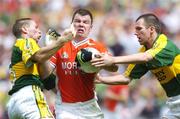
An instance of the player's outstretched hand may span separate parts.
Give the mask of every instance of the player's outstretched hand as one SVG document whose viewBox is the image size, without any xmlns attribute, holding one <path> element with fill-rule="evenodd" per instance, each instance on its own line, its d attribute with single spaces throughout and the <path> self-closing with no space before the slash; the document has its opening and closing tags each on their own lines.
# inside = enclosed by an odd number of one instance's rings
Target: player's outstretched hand
<svg viewBox="0 0 180 119">
<path fill-rule="evenodd" d="M 91 62 L 93 66 L 97 67 L 110 66 L 113 64 L 113 57 L 107 54 L 102 53 L 100 54 L 97 56 L 96 55 L 97 58 L 92 59 Z"/>
<path fill-rule="evenodd" d="M 55 38 L 59 37 L 60 36 L 61 36 L 55 29 L 51 28 L 50 28 L 47 33 L 49 35 Z"/>
<path fill-rule="evenodd" d="M 62 39 L 66 42 L 67 42 L 75 38 L 76 34 L 76 32 L 74 28 L 73 24 L 71 24 L 70 28 L 64 30 L 63 34 L 62 32 L 62 37 L 65 39 Z"/>
<path fill-rule="evenodd" d="M 57 40 L 59 36 L 60 37 L 61 36 L 55 29 L 51 28 L 47 31 L 45 39 L 45 44 L 46 46 L 52 43 L 52 42 Z"/>
</svg>

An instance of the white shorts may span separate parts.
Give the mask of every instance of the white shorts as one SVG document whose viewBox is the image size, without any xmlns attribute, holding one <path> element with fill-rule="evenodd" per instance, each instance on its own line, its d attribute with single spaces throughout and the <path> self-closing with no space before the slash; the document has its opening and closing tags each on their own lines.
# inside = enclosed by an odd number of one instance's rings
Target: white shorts
<svg viewBox="0 0 180 119">
<path fill-rule="evenodd" d="M 56 115 L 56 119 L 104 119 L 104 116 L 96 100 L 97 99 L 93 99 L 85 102 L 69 103 L 56 103 L 55 111 Z"/>
<path fill-rule="evenodd" d="M 169 97 L 166 103 L 169 110 L 168 111 L 163 117 L 170 119 L 180 119 L 180 95 L 172 97 Z"/>
<path fill-rule="evenodd" d="M 38 86 L 32 85 L 34 86 L 30 85 L 24 87 L 15 93 L 11 96 L 9 101 L 7 105 L 8 113 L 9 118 L 12 119 L 54 119 L 54 118 L 48 107 L 44 98 L 44 96 L 41 90 Z"/>
</svg>

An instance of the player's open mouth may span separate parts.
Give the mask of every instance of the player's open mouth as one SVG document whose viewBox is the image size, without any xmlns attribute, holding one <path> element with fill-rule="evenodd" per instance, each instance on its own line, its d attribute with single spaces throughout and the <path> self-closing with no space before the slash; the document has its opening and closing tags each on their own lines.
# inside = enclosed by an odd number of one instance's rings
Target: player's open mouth
<svg viewBox="0 0 180 119">
<path fill-rule="evenodd" d="M 41 37 L 41 34 L 38 38 L 38 41 Z"/>
<path fill-rule="evenodd" d="M 141 42 L 143 40 L 139 37 L 137 37 L 139 42 Z"/>
<path fill-rule="evenodd" d="M 80 33 L 84 33 L 84 29 L 78 29 L 77 32 Z"/>
<path fill-rule="evenodd" d="M 138 40 L 141 40 L 141 38 L 137 36 Z"/>
</svg>

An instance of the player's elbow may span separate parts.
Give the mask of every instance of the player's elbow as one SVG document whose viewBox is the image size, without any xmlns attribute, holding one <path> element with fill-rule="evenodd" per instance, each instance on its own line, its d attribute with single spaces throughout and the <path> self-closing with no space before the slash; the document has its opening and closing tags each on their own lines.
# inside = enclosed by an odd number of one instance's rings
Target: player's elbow
<svg viewBox="0 0 180 119">
<path fill-rule="evenodd" d="M 120 75 L 116 77 L 117 79 L 116 80 L 116 84 L 121 85 L 128 85 L 130 82 L 131 81 L 130 78 L 126 77 L 122 75 Z"/>
<path fill-rule="evenodd" d="M 33 61 L 37 63 L 42 63 L 46 61 L 46 59 L 41 55 L 34 55 L 32 58 Z"/>
<path fill-rule="evenodd" d="M 37 60 L 38 63 L 43 63 L 48 60 L 44 57 L 43 56 L 39 56 L 39 58 Z"/>
</svg>

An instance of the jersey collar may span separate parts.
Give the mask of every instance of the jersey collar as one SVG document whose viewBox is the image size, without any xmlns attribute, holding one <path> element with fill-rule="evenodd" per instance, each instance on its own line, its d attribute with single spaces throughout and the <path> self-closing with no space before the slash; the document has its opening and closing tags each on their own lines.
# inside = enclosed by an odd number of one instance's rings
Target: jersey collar
<svg viewBox="0 0 180 119">
<path fill-rule="evenodd" d="M 77 42 L 74 40 L 71 41 L 72 45 L 76 48 L 78 48 L 80 46 L 85 44 L 89 42 L 89 39 L 87 38 L 81 41 Z"/>
</svg>

